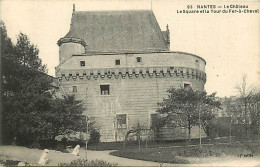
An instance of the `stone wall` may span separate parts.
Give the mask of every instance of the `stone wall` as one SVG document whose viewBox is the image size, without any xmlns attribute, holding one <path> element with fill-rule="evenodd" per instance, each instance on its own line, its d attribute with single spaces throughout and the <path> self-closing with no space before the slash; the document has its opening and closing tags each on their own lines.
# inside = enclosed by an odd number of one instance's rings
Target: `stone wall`
<svg viewBox="0 0 260 167">
<path fill-rule="evenodd" d="M 180 52 L 169 52 L 151 53 L 147 52 L 142 54 L 138 53 L 118 54 L 98 54 L 84 55 L 86 54 L 78 55 L 73 55 L 72 58 L 67 61 L 61 66 L 58 68 L 56 76 L 59 77 L 63 71 L 72 71 L 70 72 L 82 70 L 84 71 L 96 69 L 98 70 L 102 69 L 121 68 L 130 68 L 140 69 L 150 67 L 183 67 L 196 69 L 204 72 L 206 63 L 205 60 L 198 56 L 191 54 Z M 120 60 L 120 65 L 115 65 L 115 60 Z M 85 66 L 80 66 L 80 61 L 85 61 Z M 137 62 L 137 57 L 141 57 L 141 62 Z M 70 52 L 65 50 L 64 52 Z"/>
<path fill-rule="evenodd" d="M 76 69 L 73 64 L 74 59 L 72 59 L 65 63 L 72 61 L 70 66 L 61 66 L 58 77 L 62 93 L 74 93 L 78 99 L 82 99 L 86 109 L 85 114 L 95 117 L 96 126 L 100 131 L 102 141 L 119 141 L 123 140 L 127 130 L 137 127 L 138 122 L 142 128 L 150 129 L 150 114 L 155 113 L 158 108 L 158 102 L 162 101 L 163 98 L 167 97 L 167 90 L 172 87 L 179 88 L 185 83 L 191 84 L 192 88 L 196 90 L 204 90 L 204 85 L 206 81 L 206 76 L 202 66 L 198 69 L 194 69 L 197 66 L 189 64 L 191 60 L 186 60 L 187 65 L 181 61 L 182 65 L 187 67 L 192 66 L 193 68 L 187 68 L 172 66 L 167 66 L 169 62 L 165 62 L 165 65 L 158 63 L 160 66 L 154 67 L 152 59 L 150 62 L 153 66 L 148 67 L 148 59 L 143 59 L 147 65 L 146 67 L 139 68 L 125 68 L 121 66 L 121 68 L 108 68 L 108 65 L 104 65 L 105 68 L 95 69 Z M 116 115 L 118 114 L 126 114 L 126 126 L 118 129 Z M 109 85 L 109 95 L 101 95 L 100 85 Z M 73 92 L 73 86 L 77 86 L 77 92 Z M 84 70 L 89 70 L 89 72 L 84 73 Z M 108 75 L 107 69 L 111 71 Z M 105 56 L 109 58 L 110 54 Z M 131 73 L 129 69 L 133 69 Z M 94 65 L 99 66 L 99 63 Z M 176 138 L 180 138 L 177 135 Z"/>
</svg>

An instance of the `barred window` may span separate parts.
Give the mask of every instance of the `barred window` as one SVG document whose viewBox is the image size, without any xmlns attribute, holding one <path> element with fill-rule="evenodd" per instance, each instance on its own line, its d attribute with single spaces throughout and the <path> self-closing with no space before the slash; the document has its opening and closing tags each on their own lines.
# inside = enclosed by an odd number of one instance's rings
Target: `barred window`
<svg viewBox="0 0 260 167">
<path fill-rule="evenodd" d="M 117 128 L 120 129 L 126 129 L 127 128 L 127 124 L 126 126 L 127 122 L 126 120 L 127 116 L 126 114 L 117 114 L 116 116 L 117 124 Z"/>
<path fill-rule="evenodd" d="M 109 85 L 100 85 L 101 96 L 102 95 L 109 95 L 110 93 Z"/>
</svg>

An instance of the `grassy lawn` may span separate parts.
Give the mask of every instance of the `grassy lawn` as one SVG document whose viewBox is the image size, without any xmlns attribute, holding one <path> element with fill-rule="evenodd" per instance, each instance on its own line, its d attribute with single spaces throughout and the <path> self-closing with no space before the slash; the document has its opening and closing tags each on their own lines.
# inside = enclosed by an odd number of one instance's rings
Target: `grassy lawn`
<svg viewBox="0 0 260 167">
<path fill-rule="evenodd" d="M 116 151 L 109 153 L 112 155 L 121 157 L 134 159 L 141 160 L 151 161 L 156 162 L 170 163 L 183 164 L 188 164 L 189 162 L 189 161 L 177 156 L 174 156 L 172 153 L 173 150 L 171 149 L 155 149 L 150 148 L 146 149 L 141 149 L 140 151 L 137 149 L 128 149 Z"/>
<path fill-rule="evenodd" d="M 161 148 L 149 148 L 140 150 L 136 148 L 132 149 L 125 149 L 112 152 L 109 154 L 116 156 L 134 159 L 150 161 L 165 163 L 176 163 L 180 164 L 199 163 L 192 161 L 192 158 L 211 158 L 209 157 L 221 158 L 229 156 L 235 157 L 242 156 L 248 156 L 252 155 L 255 156 L 260 155 L 260 146 L 257 144 L 246 144 L 240 143 L 238 144 L 226 145 L 222 144 L 214 145 L 205 145 L 201 148 L 198 146 L 183 147 Z"/>
<path fill-rule="evenodd" d="M 162 141 L 142 141 L 141 144 L 141 148 L 155 148 L 164 147 L 185 145 L 185 141 L 183 139 L 181 140 Z M 90 144 L 88 146 L 88 150 L 98 150 L 96 151 L 105 150 L 119 150 L 124 149 L 123 146 L 124 145 L 122 141 L 117 141 L 119 142 L 106 142 L 102 143 Z M 138 149 L 139 146 L 138 141 L 128 141 L 125 146 L 125 149 Z M 199 143 L 199 139 L 191 139 L 190 143 L 188 144 L 193 145 L 194 145 Z M 202 141 L 205 144 L 212 143 L 212 141 L 207 138 L 203 138 Z M 221 142 L 223 142 L 222 140 Z"/>
</svg>

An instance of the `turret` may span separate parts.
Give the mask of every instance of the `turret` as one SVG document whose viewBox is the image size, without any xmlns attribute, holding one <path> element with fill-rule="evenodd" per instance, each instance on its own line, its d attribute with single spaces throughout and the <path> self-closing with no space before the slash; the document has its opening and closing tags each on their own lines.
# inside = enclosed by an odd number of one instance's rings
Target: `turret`
<svg viewBox="0 0 260 167">
<path fill-rule="evenodd" d="M 72 55 L 77 54 L 81 54 L 85 53 L 85 48 L 86 44 L 85 43 L 82 39 L 76 38 L 72 38 L 64 37 L 66 38 L 61 38 L 57 43 L 59 47 L 59 63 L 62 64 L 66 61 L 72 57 Z"/>
<path fill-rule="evenodd" d="M 74 37 L 66 37 L 59 39 L 59 41 L 57 43 L 59 47 L 59 63 L 62 64 L 67 61 L 67 60 L 71 58 L 71 56 L 77 54 L 81 54 L 85 53 L 85 49 L 86 43 L 82 39 Z M 72 29 L 73 15 L 74 17 L 75 11 L 75 4 L 73 4 L 72 18 L 71 23 L 70 29 Z"/>
</svg>

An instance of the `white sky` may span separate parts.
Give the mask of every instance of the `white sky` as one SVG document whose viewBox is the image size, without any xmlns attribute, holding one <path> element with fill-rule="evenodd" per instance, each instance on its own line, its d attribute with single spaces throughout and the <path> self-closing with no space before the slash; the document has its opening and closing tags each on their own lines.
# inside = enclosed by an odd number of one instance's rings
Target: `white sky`
<svg viewBox="0 0 260 167">
<path fill-rule="evenodd" d="M 184 9 L 189 5 L 193 5 L 193 9 L 197 5 L 221 5 L 240 4 L 249 5 L 249 9 L 260 9 L 260 1 L 256 2 L 214 1 L 166 0 L 152 0 L 152 8 L 162 30 L 165 30 L 166 23 L 169 25 L 171 36 L 171 51 L 180 51 L 192 53 L 200 56 L 205 59 L 207 63 L 206 67 L 207 81 L 205 88 L 208 93 L 217 92 L 217 96 L 228 96 L 236 94 L 234 86 L 241 81 L 242 74 L 247 74 L 249 84 L 260 85 L 260 79 L 260 14 L 177 14 L 176 10 Z M 15 43 L 16 41 L 16 35 L 22 32 L 28 35 L 32 43 L 36 44 L 40 51 L 40 57 L 45 65 L 47 64 L 50 75 L 55 75 L 55 68 L 58 64 L 59 49 L 56 43 L 59 38 L 63 37 L 69 30 L 72 11 L 72 4 L 75 3 L 77 11 L 106 10 L 151 9 L 151 0 L 128 0 L 130 1 L 122 0 L 74 0 L 60 1 L 46 0 L 39 0 L 35 1 L 31 0 L 11 0 L 13 1 L 2 0 L 0 6 L 1 11 L 0 15 L 7 28 L 8 34 Z"/>
</svg>

